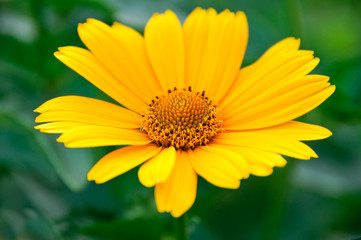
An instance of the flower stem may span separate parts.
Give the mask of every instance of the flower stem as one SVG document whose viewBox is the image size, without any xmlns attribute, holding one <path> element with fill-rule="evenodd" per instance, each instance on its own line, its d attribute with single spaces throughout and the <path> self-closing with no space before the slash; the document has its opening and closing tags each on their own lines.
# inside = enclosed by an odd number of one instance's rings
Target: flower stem
<svg viewBox="0 0 361 240">
<path fill-rule="evenodd" d="M 188 235 L 187 226 L 188 218 L 186 214 L 184 214 L 180 217 L 175 219 L 175 229 L 176 239 L 179 240 L 188 240 Z"/>
</svg>

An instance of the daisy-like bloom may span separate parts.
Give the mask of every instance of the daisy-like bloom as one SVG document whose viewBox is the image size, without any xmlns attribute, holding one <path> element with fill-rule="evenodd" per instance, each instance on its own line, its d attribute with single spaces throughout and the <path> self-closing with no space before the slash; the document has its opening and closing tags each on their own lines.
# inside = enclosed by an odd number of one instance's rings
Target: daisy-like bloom
<svg viewBox="0 0 361 240">
<path fill-rule="evenodd" d="M 302 159 L 317 157 L 316 152 L 300 141 L 322 139 L 330 136 L 331 132 L 322 127 L 292 120 L 312 110 L 328 98 L 336 88 L 330 85 L 328 76 L 308 74 L 318 65 L 319 59 L 314 57 L 312 51 L 299 50 L 300 40 L 293 38 L 285 39 L 270 48 L 255 63 L 240 69 L 248 41 L 248 26 L 245 14 L 241 12 L 233 13 L 227 10 L 218 14 L 214 9 L 204 10 L 197 7 L 187 18 L 182 26 L 175 14 L 169 10 L 162 14 L 154 14 L 145 27 L 144 37 L 134 30 L 117 22 L 110 26 L 91 18 L 78 27 L 79 36 L 89 50 L 71 46 L 59 48 L 54 56 L 93 84 L 120 104 L 114 104 L 90 98 L 77 96 L 63 96 L 48 101 L 34 111 L 41 113 L 35 120 L 42 125 L 36 126 L 41 132 L 62 134 L 57 140 L 64 143 L 66 147 L 75 148 L 122 145 L 127 146 L 114 151 L 100 159 L 88 174 L 88 180 L 103 183 L 141 164 L 138 173 L 140 182 L 147 187 L 155 186 L 155 200 L 159 212 L 169 212 L 175 217 L 179 217 L 191 207 L 196 198 L 197 174 L 212 184 L 224 188 L 236 189 L 249 174 L 264 176 L 271 175 L 274 166 L 282 167 L 287 163 L 281 155 Z"/>
</svg>

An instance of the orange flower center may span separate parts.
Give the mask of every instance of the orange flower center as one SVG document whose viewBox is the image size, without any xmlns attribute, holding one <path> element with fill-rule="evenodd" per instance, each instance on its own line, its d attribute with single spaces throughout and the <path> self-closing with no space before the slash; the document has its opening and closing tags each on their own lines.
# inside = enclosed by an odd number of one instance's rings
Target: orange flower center
<svg viewBox="0 0 361 240">
<path fill-rule="evenodd" d="M 146 132 L 151 140 L 158 145 L 165 147 L 173 146 L 177 149 L 187 150 L 188 149 L 193 149 L 199 146 L 205 145 L 211 141 L 219 132 L 223 131 L 223 122 L 220 118 L 219 114 L 215 105 L 212 105 L 212 101 L 207 98 L 204 93 L 192 92 L 190 86 L 188 89 L 178 90 L 168 90 L 168 94 L 158 97 L 152 101 L 146 114 L 142 115 L 141 129 Z"/>
</svg>

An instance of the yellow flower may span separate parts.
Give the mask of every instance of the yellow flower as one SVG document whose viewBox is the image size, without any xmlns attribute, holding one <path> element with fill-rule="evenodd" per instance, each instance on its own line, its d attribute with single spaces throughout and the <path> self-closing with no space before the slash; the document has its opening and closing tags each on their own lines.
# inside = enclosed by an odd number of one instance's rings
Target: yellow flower
<svg viewBox="0 0 361 240">
<path fill-rule="evenodd" d="M 330 85 L 328 76 L 308 74 L 318 65 L 319 59 L 313 57 L 313 51 L 299 50 L 300 40 L 292 38 L 286 38 L 272 47 L 257 61 L 248 67 L 240 68 L 248 41 L 248 24 L 243 12 L 233 13 L 227 10 L 217 14 L 214 9 L 205 10 L 197 8 L 188 17 L 182 27 L 177 17 L 172 11 L 153 15 L 146 26 L 144 37 L 129 27 L 114 22 L 111 27 L 92 18 L 78 27 L 79 36 L 89 50 L 76 47 L 62 47 L 54 54 L 57 58 L 122 105 L 117 105 L 99 100 L 77 96 L 63 96 L 48 101 L 34 111 L 41 113 L 35 122 L 44 123 L 35 127 L 43 132 L 63 134 L 57 139 L 68 147 L 75 148 L 117 145 L 130 145 L 114 151 L 102 158 L 88 173 L 88 180 L 103 183 L 141 164 L 138 173 L 140 182 L 147 187 L 155 186 L 155 200 L 159 212 L 169 212 L 175 217 L 180 216 L 192 206 L 196 197 L 197 174 L 218 187 L 234 189 L 239 187 L 241 179 L 247 178 L 251 174 L 259 176 L 271 175 L 274 166 L 282 167 L 287 163 L 281 155 L 302 159 L 309 159 L 317 156 L 313 150 L 300 141 L 322 139 L 330 136 L 331 132 L 322 127 L 292 120 L 312 110 L 328 98 L 336 88 Z"/>
</svg>

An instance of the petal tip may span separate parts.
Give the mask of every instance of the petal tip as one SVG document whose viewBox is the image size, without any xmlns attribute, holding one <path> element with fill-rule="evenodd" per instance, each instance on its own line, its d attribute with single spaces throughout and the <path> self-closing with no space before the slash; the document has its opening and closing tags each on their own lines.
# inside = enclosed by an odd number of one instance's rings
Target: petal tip
<svg viewBox="0 0 361 240">
<path fill-rule="evenodd" d="M 99 22 L 99 20 L 92 18 L 87 18 L 86 21 L 86 23 Z"/>
<path fill-rule="evenodd" d="M 227 8 L 225 9 L 220 13 L 230 14 L 228 13 L 234 13 L 232 12 Z"/>
<path fill-rule="evenodd" d="M 321 60 L 317 57 L 316 57 L 312 60 L 314 61 L 317 66 L 318 64 L 320 61 Z M 314 52 L 313 50 L 312 52 Z"/>
<path fill-rule="evenodd" d="M 159 17 L 161 14 L 157 12 L 155 12 L 151 17 L 149 20 L 151 20 L 151 19 Z"/>
<path fill-rule="evenodd" d="M 92 171 L 89 171 L 87 175 L 87 179 L 88 181 L 92 181 L 95 180 L 93 175 L 95 175 L 90 172 Z"/>
<path fill-rule="evenodd" d="M 208 8 L 207 10 L 208 14 L 215 14 L 216 16 L 217 12 L 214 8 Z"/>
<path fill-rule="evenodd" d="M 59 58 L 60 54 L 61 56 L 62 54 L 60 51 L 60 47 L 59 49 L 58 47 L 59 51 L 54 52 L 54 56 L 57 58 Z"/>
<path fill-rule="evenodd" d="M 148 188 L 153 187 L 155 184 L 156 183 L 150 180 L 151 179 L 146 179 L 145 175 L 144 177 L 143 169 L 145 168 L 140 167 L 138 171 L 138 178 L 140 183 L 144 186 Z M 142 167 L 144 165 L 143 163 Z"/>
<path fill-rule="evenodd" d="M 197 12 L 204 11 L 204 9 L 202 9 L 202 8 L 198 6 L 199 7 L 197 7 L 191 12 Z"/>
<path fill-rule="evenodd" d="M 35 123 L 38 123 L 42 122 L 40 118 L 42 116 L 40 115 L 35 118 Z"/>
<path fill-rule="evenodd" d="M 328 133 L 327 131 L 327 137 L 330 137 L 334 134 L 329 130 L 327 128 Z"/>
<path fill-rule="evenodd" d="M 99 179 L 101 180 L 97 179 L 94 179 L 94 180 L 96 184 L 101 184 L 106 182 L 109 180 L 105 180 Z"/>
<path fill-rule="evenodd" d="M 173 216 L 171 217 L 177 218 L 181 217 L 185 212 L 186 211 L 172 211 L 169 213 Z"/>
<path fill-rule="evenodd" d="M 284 162 L 280 163 L 277 165 L 275 166 L 280 167 L 285 167 L 287 165 L 287 161 L 285 160 Z"/>
<path fill-rule="evenodd" d="M 54 54 L 58 52 L 58 53 L 62 53 L 67 50 L 65 49 L 68 47 L 58 47 L 58 51 L 54 53 Z"/>
<path fill-rule="evenodd" d="M 232 189 L 238 189 L 240 186 L 241 181 L 240 180 L 236 182 L 238 183 L 236 184 L 232 187 L 229 188 Z"/>
<path fill-rule="evenodd" d="M 81 33 L 83 33 L 85 29 L 85 25 L 88 23 L 79 23 L 77 27 L 78 34 L 81 35 Z"/>
<path fill-rule="evenodd" d="M 236 13 L 236 17 L 239 17 L 246 18 L 246 14 L 242 11 L 237 11 Z"/>
<path fill-rule="evenodd" d="M 168 9 L 163 13 L 168 14 L 175 15 L 175 14 L 172 10 Z"/>
<path fill-rule="evenodd" d="M 63 135 L 62 135 L 55 140 L 60 143 L 63 142 Z M 65 146 L 65 143 L 64 144 Z"/>
</svg>

